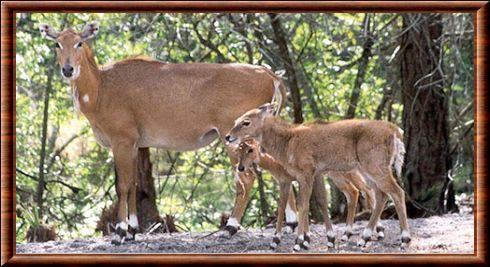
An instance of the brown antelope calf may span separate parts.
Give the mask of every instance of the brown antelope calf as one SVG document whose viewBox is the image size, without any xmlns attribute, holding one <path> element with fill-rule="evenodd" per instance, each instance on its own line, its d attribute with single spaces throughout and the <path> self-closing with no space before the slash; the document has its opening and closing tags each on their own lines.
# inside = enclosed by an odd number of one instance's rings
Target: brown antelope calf
<svg viewBox="0 0 490 267">
<path fill-rule="evenodd" d="M 254 139 L 260 143 L 261 147 L 282 165 L 293 176 L 297 179 L 300 191 L 298 201 L 299 206 L 298 235 L 294 249 L 299 250 L 303 247 L 308 246 L 308 239 L 305 235 L 308 230 L 308 221 L 309 201 L 314 183 L 320 179 L 315 178 L 329 171 L 337 171 L 342 172 L 357 171 L 367 180 L 373 182 L 377 191 L 375 207 L 369 222 L 362 235 L 363 246 L 370 238 L 389 195 L 394 201 L 400 224 L 402 244 L 410 242 L 410 237 L 406 212 L 404 191 L 397 183 L 392 174 L 393 164 L 399 176 L 403 162 L 404 147 L 401 130 L 396 126 L 388 122 L 364 120 L 346 120 L 329 123 L 313 123 L 297 125 L 291 125 L 280 118 L 272 116 L 273 105 L 266 104 L 260 107 L 250 110 L 237 119 L 234 126 L 225 138 L 228 143 L 235 144 L 247 139 Z M 328 236 L 333 230 L 329 218 L 325 215 L 325 223 Z M 325 206 L 323 214 L 329 214 Z"/>
<path fill-rule="evenodd" d="M 260 145 L 252 139 L 240 142 L 237 149 L 238 159 L 237 170 L 241 172 L 252 169 L 257 165 L 270 172 L 279 184 L 280 194 L 277 215 L 277 222 L 275 235 L 271 244 L 271 248 L 275 249 L 280 242 L 282 227 L 282 223 L 284 219 L 284 212 L 292 209 L 289 207 L 294 207 L 295 199 L 294 195 L 290 189 L 291 182 L 297 180 L 287 172 L 285 168 L 265 152 L 260 152 Z M 372 191 L 361 176 L 355 172 L 330 172 L 328 175 L 343 194 L 346 196 L 348 208 L 346 222 L 346 228 L 341 240 L 346 241 L 352 234 L 352 230 L 357 204 L 359 193 L 359 189 L 365 193 L 368 204 L 371 210 L 374 206 L 374 196 Z M 322 211 L 328 208 L 327 198 L 319 194 L 315 194 L 315 198 L 322 208 Z M 327 245 L 333 248 L 334 237 L 330 236 Z M 380 229 L 377 235 L 383 237 L 383 233 Z M 323 176 L 317 176 L 316 179 L 323 179 Z M 322 182 L 316 181 L 320 186 Z M 286 208 L 286 201 L 288 204 Z"/>
<path fill-rule="evenodd" d="M 112 149 L 118 176 L 116 188 L 118 195 L 116 234 L 112 243 L 119 244 L 126 238 L 132 238 L 138 226 L 136 211 L 137 161 L 138 147 L 155 147 L 180 151 L 194 150 L 206 146 L 218 138 L 223 141 L 224 134 L 233 126 L 234 119 L 245 112 L 262 104 L 276 100 L 279 104 L 277 112 L 279 112 L 286 95 L 284 86 L 280 78 L 264 67 L 245 64 L 207 64 L 203 63 L 183 64 L 172 64 L 149 59 L 131 58 L 102 67 L 98 66 L 93 53 L 87 43 L 99 30 L 98 24 L 94 22 L 88 24 L 81 33 L 68 28 L 60 33 L 47 24 L 40 25 L 40 31 L 47 38 L 54 41 L 57 46 L 56 51 L 62 76 L 70 82 L 74 104 L 89 121 L 98 142 L 102 145 Z M 230 233 L 235 233 L 246 206 L 241 199 L 247 199 L 251 186 L 245 184 L 245 190 L 238 190 L 246 179 L 245 175 L 241 173 L 237 175 L 237 195 L 235 201 L 235 206 L 227 226 Z M 232 165 L 236 164 L 236 155 L 228 148 Z"/>
</svg>

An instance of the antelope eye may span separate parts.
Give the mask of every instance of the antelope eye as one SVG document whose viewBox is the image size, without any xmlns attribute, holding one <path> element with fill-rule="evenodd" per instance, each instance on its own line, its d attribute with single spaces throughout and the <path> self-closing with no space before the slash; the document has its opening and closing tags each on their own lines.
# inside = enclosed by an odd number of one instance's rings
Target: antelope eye
<svg viewBox="0 0 490 267">
<path fill-rule="evenodd" d="M 60 44 L 57 42 L 55 43 L 57 48 L 61 49 L 62 48 Z"/>
<path fill-rule="evenodd" d="M 249 126 L 250 125 L 250 121 L 244 121 L 243 124 L 243 126 Z"/>
<path fill-rule="evenodd" d="M 79 48 L 81 48 L 83 46 L 83 42 L 78 42 L 80 43 L 77 43 L 76 47 Z"/>
<path fill-rule="evenodd" d="M 253 149 L 250 149 L 246 152 L 248 153 L 252 153 L 253 151 Z"/>
</svg>

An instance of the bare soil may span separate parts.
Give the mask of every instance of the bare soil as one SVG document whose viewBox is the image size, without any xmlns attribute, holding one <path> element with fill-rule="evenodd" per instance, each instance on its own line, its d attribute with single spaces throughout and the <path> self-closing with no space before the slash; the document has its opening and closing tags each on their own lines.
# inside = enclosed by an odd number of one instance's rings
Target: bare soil
<svg viewBox="0 0 490 267">
<path fill-rule="evenodd" d="M 271 227 L 266 229 L 243 229 L 230 239 L 220 237 L 220 232 L 207 236 L 211 232 L 194 232 L 146 235 L 137 234 L 135 241 L 128 241 L 118 246 L 112 245 L 109 237 L 54 241 L 39 243 L 17 243 L 17 253 L 156 253 L 292 253 L 295 238 L 295 234 L 284 234 L 280 244 L 276 251 L 272 251 L 268 248 L 275 230 Z M 311 247 L 303 253 L 470 253 L 474 253 L 474 214 L 466 212 L 424 218 L 410 219 L 409 222 L 412 238 L 410 245 L 404 249 L 400 249 L 399 232 L 399 225 L 397 220 L 381 220 L 385 230 L 385 240 L 369 242 L 365 247 L 357 247 L 359 236 L 367 222 L 363 221 L 356 222 L 354 226 L 354 235 L 346 242 L 339 241 L 346 224 L 336 224 L 337 240 L 334 248 L 327 248 L 324 225 L 311 225 Z"/>
</svg>

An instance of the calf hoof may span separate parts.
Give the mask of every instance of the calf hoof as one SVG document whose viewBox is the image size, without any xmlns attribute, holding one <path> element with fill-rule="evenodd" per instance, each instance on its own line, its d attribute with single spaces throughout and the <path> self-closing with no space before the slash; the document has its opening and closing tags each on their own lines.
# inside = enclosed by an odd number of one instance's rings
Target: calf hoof
<svg viewBox="0 0 490 267">
<path fill-rule="evenodd" d="M 384 232 L 385 230 L 384 226 L 380 225 L 376 226 L 376 231 L 379 232 Z"/>
<path fill-rule="evenodd" d="M 366 240 L 365 241 L 362 237 L 357 243 L 357 246 L 362 247 L 366 246 L 367 243 Z"/>
<path fill-rule="evenodd" d="M 301 250 L 301 249 L 300 245 L 296 244 L 293 246 L 293 250 L 297 252 Z"/>
<path fill-rule="evenodd" d="M 227 225 L 226 227 L 225 225 L 224 232 L 227 233 L 228 233 L 228 235 L 223 237 L 225 237 L 230 238 L 237 233 L 238 229 L 237 227 L 229 225 Z"/>
<path fill-rule="evenodd" d="M 120 245 L 125 241 L 125 237 L 122 237 L 117 234 L 114 234 L 111 239 L 111 244 L 116 245 Z"/>
<path fill-rule="evenodd" d="M 352 235 L 352 232 L 348 231 L 345 231 L 341 238 L 341 241 L 345 242 L 349 240 L 349 239 Z"/>
<path fill-rule="evenodd" d="M 327 246 L 331 248 L 334 247 L 335 242 L 336 238 L 335 237 L 335 233 L 333 231 L 329 231 L 328 233 L 327 231 Z"/>
<path fill-rule="evenodd" d="M 288 222 L 287 221 L 286 226 L 285 228 L 289 228 L 291 232 L 292 233 L 293 233 L 298 225 L 298 222 Z"/>
<path fill-rule="evenodd" d="M 138 230 L 137 228 L 134 228 L 130 226 L 129 225 L 125 240 L 130 241 L 134 241 L 135 239 L 136 234 Z"/>
<path fill-rule="evenodd" d="M 402 244 L 406 244 L 410 243 L 411 239 L 411 237 L 408 231 L 404 230 L 401 234 L 401 238 Z"/>
<path fill-rule="evenodd" d="M 280 238 L 278 236 L 274 236 L 273 239 L 273 240 L 270 244 L 270 248 L 273 250 L 275 250 L 278 246 L 280 242 Z"/>
<path fill-rule="evenodd" d="M 383 231 L 379 231 L 377 234 L 377 238 L 379 241 L 383 240 L 385 236 Z"/>
<path fill-rule="evenodd" d="M 304 237 L 297 237 L 295 243 L 294 250 L 298 251 L 302 248 L 306 250 L 307 250 L 310 244 L 310 238 L 306 235 L 302 236 Z M 299 246 L 299 249 L 296 249 L 297 246 Z"/>
</svg>

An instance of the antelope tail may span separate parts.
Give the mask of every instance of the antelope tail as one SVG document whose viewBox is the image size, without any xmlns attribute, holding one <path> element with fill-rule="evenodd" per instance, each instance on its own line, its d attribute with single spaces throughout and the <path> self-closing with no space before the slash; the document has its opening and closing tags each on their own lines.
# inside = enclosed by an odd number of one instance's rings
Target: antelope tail
<svg viewBox="0 0 490 267">
<path fill-rule="evenodd" d="M 401 176 L 402 167 L 404 163 L 404 157 L 406 152 L 404 143 L 403 142 L 400 138 L 398 138 L 396 134 L 393 136 L 394 140 L 394 153 L 393 151 L 394 156 L 393 161 L 393 165 L 395 169 L 397 177 L 400 178 Z"/>
<path fill-rule="evenodd" d="M 286 89 L 284 83 L 278 78 L 279 79 L 274 79 L 274 94 L 271 103 L 277 102 L 276 106 L 276 110 L 274 112 L 274 116 L 275 116 L 279 115 L 283 107 L 285 99 L 286 99 L 287 95 Z"/>
</svg>

